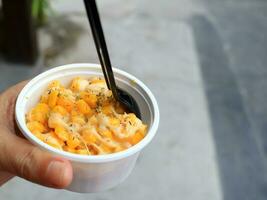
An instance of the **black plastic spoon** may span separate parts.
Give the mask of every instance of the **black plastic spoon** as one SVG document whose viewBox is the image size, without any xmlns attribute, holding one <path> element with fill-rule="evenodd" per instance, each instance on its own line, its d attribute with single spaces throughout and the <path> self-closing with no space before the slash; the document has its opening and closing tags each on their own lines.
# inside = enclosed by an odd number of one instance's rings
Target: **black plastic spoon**
<svg viewBox="0 0 267 200">
<path fill-rule="evenodd" d="M 102 27 L 95 0 L 84 0 L 85 5 L 87 14 L 91 28 L 92 32 L 99 59 L 101 64 L 102 70 L 104 74 L 105 80 L 109 89 L 111 90 L 114 98 L 123 105 L 131 112 L 135 114 L 138 118 L 141 118 L 141 116 L 139 108 L 136 102 L 132 96 L 128 93 L 127 92 L 120 89 L 116 86 L 116 84 L 110 60 L 109 55 L 106 44 Z"/>
</svg>

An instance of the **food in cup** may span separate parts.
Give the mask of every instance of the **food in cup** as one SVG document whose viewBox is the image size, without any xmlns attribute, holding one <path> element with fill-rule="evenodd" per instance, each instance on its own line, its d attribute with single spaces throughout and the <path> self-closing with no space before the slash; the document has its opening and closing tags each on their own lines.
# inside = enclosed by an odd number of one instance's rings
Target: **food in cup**
<svg viewBox="0 0 267 200">
<path fill-rule="evenodd" d="M 77 63 L 75 64 L 68 64 L 50 69 L 38 75 L 28 82 L 18 96 L 16 103 L 15 112 L 16 122 L 21 132 L 30 142 L 43 150 L 48 152 L 53 155 L 68 159 L 71 163 L 73 170 L 73 179 L 71 185 L 66 189 L 72 191 L 85 193 L 92 192 L 100 192 L 114 187 L 123 182 L 129 175 L 132 171 L 140 154 L 144 149 L 153 139 L 157 133 L 160 117 L 159 110 L 156 99 L 148 87 L 138 79 L 132 75 L 124 71 L 114 68 L 113 70 L 118 87 L 132 95 L 138 104 L 141 112 L 142 120 L 147 126 L 147 132 L 145 136 L 140 142 L 128 149 L 115 153 L 93 156 L 89 156 L 63 151 L 53 147 L 43 142 L 30 132 L 26 125 L 26 120 L 25 116 L 37 103 L 50 82 L 54 80 L 58 80 L 65 86 L 70 83 L 72 79 L 78 76 L 81 77 L 91 77 L 95 76 L 99 77 L 103 77 L 103 73 L 100 64 L 84 63 Z"/>
<path fill-rule="evenodd" d="M 38 138 L 44 142 L 55 148 L 69 152 L 78 154 L 93 155 L 109 154 L 121 151 L 127 149 L 136 144 L 143 139 L 147 131 L 147 126 L 132 113 L 127 113 L 125 109 L 112 97 L 112 93 L 107 87 L 103 78 L 97 77 L 84 78 L 82 77 L 76 77 L 71 82 L 69 86 L 65 88 L 58 80 L 52 81 L 40 98 L 39 102 L 26 114 L 26 120 L 28 129 Z"/>
</svg>

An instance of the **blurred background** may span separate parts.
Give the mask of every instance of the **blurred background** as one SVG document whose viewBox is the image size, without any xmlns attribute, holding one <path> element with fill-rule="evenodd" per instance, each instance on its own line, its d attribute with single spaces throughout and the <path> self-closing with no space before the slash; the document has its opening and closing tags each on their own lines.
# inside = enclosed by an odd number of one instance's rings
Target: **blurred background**
<svg viewBox="0 0 267 200">
<path fill-rule="evenodd" d="M 12 199 L 43 200 L 52 198 L 59 200 L 77 199 L 110 200 L 114 199 L 141 200 L 149 199 L 158 200 L 166 199 L 199 200 L 267 200 L 267 192 L 267 85 L 267 0 L 261 0 L 124 0 L 97 0 L 98 5 L 113 66 L 117 67 L 129 72 L 139 78 L 152 90 L 158 101 L 161 114 L 161 121 L 157 136 L 141 155 L 134 170 L 127 180 L 114 189 L 98 194 L 79 194 L 61 190 L 55 190 L 33 184 L 19 178 L 13 179 L 0 188 L 0 199 Z M 30 78 L 37 74 L 54 66 L 78 62 L 87 62 L 98 63 L 98 60 L 82 0 L 1 0 L 0 27 L 0 91 L 19 81 Z"/>
</svg>

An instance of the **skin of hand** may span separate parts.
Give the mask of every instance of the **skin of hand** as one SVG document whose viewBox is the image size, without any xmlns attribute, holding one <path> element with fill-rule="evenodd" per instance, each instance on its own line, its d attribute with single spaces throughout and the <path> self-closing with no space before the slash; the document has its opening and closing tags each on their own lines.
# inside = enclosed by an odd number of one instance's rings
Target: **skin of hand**
<svg viewBox="0 0 267 200">
<path fill-rule="evenodd" d="M 8 89 L 0 94 L 0 186 L 15 176 L 18 176 L 35 183 L 49 187 L 58 188 L 65 188 L 71 183 L 73 174 L 72 166 L 68 160 L 54 156 L 44 151 L 33 145 L 24 138 L 16 126 L 15 117 L 15 105 L 18 94 L 27 82 L 24 81 Z"/>
</svg>

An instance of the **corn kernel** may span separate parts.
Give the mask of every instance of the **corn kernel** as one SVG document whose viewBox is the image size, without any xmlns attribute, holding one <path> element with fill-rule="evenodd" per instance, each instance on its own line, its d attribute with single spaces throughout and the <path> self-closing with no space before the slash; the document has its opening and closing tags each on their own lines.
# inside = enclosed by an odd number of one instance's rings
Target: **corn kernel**
<svg viewBox="0 0 267 200">
<path fill-rule="evenodd" d="M 52 112 L 55 112 L 61 114 L 63 116 L 67 115 L 68 114 L 67 110 L 63 107 L 59 105 L 57 105 L 53 108 Z"/>
<path fill-rule="evenodd" d="M 113 135 L 112 137 L 112 132 L 109 130 L 103 130 L 105 131 L 100 131 L 100 134 L 105 137 L 108 138 L 112 139 Z"/>
<path fill-rule="evenodd" d="M 89 84 L 87 80 L 79 77 L 75 78 L 72 80 L 72 82 L 70 88 L 71 90 L 76 92 L 85 90 L 87 85 Z"/>
<path fill-rule="evenodd" d="M 62 95 L 58 97 L 57 101 L 57 105 L 59 105 L 63 107 L 69 112 L 71 112 L 72 108 L 73 110 L 74 104 L 71 100 L 66 97 Z"/>
<path fill-rule="evenodd" d="M 106 115 L 112 114 L 113 113 L 112 106 L 110 105 L 105 105 L 107 106 L 103 106 L 101 110 L 102 110 L 102 114 L 103 113 Z"/>
<path fill-rule="evenodd" d="M 61 126 L 56 126 L 55 129 L 55 133 L 61 140 L 66 141 L 69 139 L 69 134 L 66 130 L 66 129 Z"/>
<path fill-rule="evenodd" d="M 139 142 L 144 138 L 144 134 L 143 133 L 138 131 L 138 132 L 133 135 L 130 140 L 130 143 L 133 145 L 137 144 Z"/>
<path fill-rule="evenodd" d="M 32 122 L 28 122 L 27 125 L 28 129 L 32 132 L 34 133 L 37 132 L 41 132 L 41 133 L 46 131 L 46 129 L 43 124 L 39 123 L 41 122 L 34 121 Z"/>
<path fill-rule="evenodd" d="M 53 90 L 49 95 L 48 100 L 48 105 L 52 108 L 56 105 L 58 97 L 59 92 L 57 90 Z"/>
<path fill-rule="evenodd" d="M 48 100 L 48 95 L 42 95 L 40 99 L 40 103 L 42 103 L 47 104 Z"/>
<path fill-rule="evenodd" d="M 100 144 L 99 148 L 103 150 L 101 151 L 104 151 L 106 153 L 111 153 L 112 151 L 113 150 L 106 145 L 102 143 L 103 144 Z"/>
<path fill-rule="evenodd" d="M 61 83 L 57 80 L 52 81 L 48 86 L 48 89 L 54 88 L 58 88 L 62 87 Z"/>
<path fill-rule="evenodd" d="M 84 125 L 86 123 L 84 117 L 82 116 L 72 116 L 71 119 L 72 123 L 78 123 L 76 124 Z"/>
<path fill-rule="evenodd" d="M 125 150 L 123 149 L 126 149 L 121 146 L 117 146 L 114 150 L 114 152 L 119 152 Z"/>
<path fill-rule="evenodd" d="M 84 140 L 88 143 L 94 143 L 98 140 L 97 139 L 96 135 L 89 130 L 85 130 L 82 132 L 82 136 Z"/>
<path fill-rule="evenodd" d="M 116 127 L 120 125 L 120 120 L 116 118 L 112 117 L 114 118 L 110 118 L 109 121 L 109 122 L 112 126 L 116 126 Z"/>
<path fill-rule="evenodd" d="M 63 150 L 71 153 L 76 153 L 76 149 L 75 148 L 71 148 L 67 146 L 65 146 L 64 145 Z"/>
<path fill-rule="evenodd" d="M 83 155 L 87 155 L 91 152 L 89 152 L 85 149 L 78 149 L 80 150 L 76 150 L 76 153 Z"/>
<path fill-rule="evenodd" d="M 27 116 L 27 120 L 30 122 L 35 121 L 39 122 L 43 124 L 45 124 L 47 120 L 47 115 L 43 113 L 34 111 L 33 109 Z"/>
<path fill-rule="evenodd" d="M 80 145 L 80 140 L 75 136 L 70 136 L 68 140 L 67 139 L 67 144 L 69 147 L 74 149 L 75 148 Z"/>
<path fill-rule="evenodd" d="M 96 108 L 97 104 L 97 96 L 95 94 L 91 94 L 87 92 L 82 92 L 81 94 L 81 98 L 92 108 Z"/>
<path fill-rule="evenodd" d="M 83 100 L 78 100 L 77 103 L 77 107 L 80 112 L 84 114 L 88 114 L 92 112 L 91 109 L 87 103 Z"/>
<path fill-rule="evenodd" d="M 104 83 L 106 82 L 102 79 L 97 79 L 99 78 L 92 80 L 89 82 L 92 84 Z"/>
<path fill-rule="evenodd" d="M 62 148 L 59 141 L 54 137 L 50 134 L 46 136 L 44 140 L 46 143 L 53 147 L 58 149 L 62 149 Z"/>
</svg>

